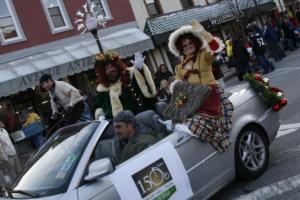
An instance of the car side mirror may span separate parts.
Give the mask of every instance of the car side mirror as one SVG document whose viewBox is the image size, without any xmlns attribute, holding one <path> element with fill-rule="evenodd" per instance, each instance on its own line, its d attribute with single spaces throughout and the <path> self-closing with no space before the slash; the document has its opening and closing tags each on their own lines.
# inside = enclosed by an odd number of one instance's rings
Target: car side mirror
<svg viewBox="0 0 300 200">
<path fill-rule="evenodd" d="M 86 181 L 92 181 L 105 176 L 112 173 L 115 170 L 112 162 L 109 158 L 105 158 L 103 159 L 97 160 L 93 162 L 89 165 L 88 175 L 83 179 Z"/>
</svg>

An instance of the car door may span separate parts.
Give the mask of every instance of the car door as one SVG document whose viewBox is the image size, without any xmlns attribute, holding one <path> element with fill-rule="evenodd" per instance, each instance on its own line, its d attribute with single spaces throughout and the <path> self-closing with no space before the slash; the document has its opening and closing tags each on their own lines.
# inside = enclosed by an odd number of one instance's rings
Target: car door
<svg viewBox="0 0 300 200">
<path fill-rule="evenodd" d="M 227 152 L 223 153 L 217 152 L 209 143 L 200 141 L 199 139 L 191 136 L 184 139 L 181 138 L 185 136 L 179 136 L 175 144 L 177 152 L 181 158 L 186 170 L 189 177 L 192 188 L 194 193 L 194 197 L 198 199 L 202 199 L 208 196 L 213 193 L 222 186 L 230 181 L 234 175 L 234 166 L 233 145 L 231 145 Z M 172 134 L 183 135 L 178 133 L 174 133 Z"/>
<path fill-rule="evenodd" d="M 112 183 L 109 179 L 109 177 L 102 177 L 104 178 L 99 178 L 99 179 L 92 182 L 87 182 L 78 188 L 78 199 L 81 200 L 87 200 L 91 199 L 96 200 L 106 200 L 108 199 L 117 200 L 121 199 L 118 194 Z"/>
<path fill-rule="evenodd" d="M 170 141 L 176 149 L 184 165 L 190 180 L 190 181 L 194 195 L 197 199 L 206 197 L 222 185 L 224 181 L 220 183 L 219 181 L 225 178 L 230 170 L 229 164 L 232 164 L 232 160 L 228 155 L 230 150 L 225 153 L 219 153 L 209 144 L 205 142 L 202 142 L 198 139 L 182 133 L 173 133 L 156 144 L 155 144 L 150 148 L 155 148 L 156 145 Z M 78 192 L 79 200 L 88 199 L 120 199 L 118 194 L 111 181 L 108 177 L 104 177 L 92 182 L 86 182 L 78 188 Z"/>
</svg>

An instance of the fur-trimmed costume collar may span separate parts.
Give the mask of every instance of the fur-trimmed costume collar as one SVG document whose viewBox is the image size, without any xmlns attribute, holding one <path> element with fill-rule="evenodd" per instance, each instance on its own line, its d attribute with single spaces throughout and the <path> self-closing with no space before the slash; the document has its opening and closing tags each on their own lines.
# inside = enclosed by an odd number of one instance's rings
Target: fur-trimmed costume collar
<svg viewBox="0 0 300 200">
<path fill-rule="evenodd" d="M 112 112 L 113 116 L 117 116 L 115 115 L 122 111 L 123 111 L 123 107 L 119 97 L 121 97 L 120 96 L 122 92 L 122 84 L 120 80 L 113 84 L 108 87 L 106 87 L 101 84 L 100 83 L 97 87 L 97 91 L 100 92 L 109 92 L 111 106 L 112 108 Z"/>
<path fill-rule="evenodd" d="M 152 78 L 151 73 L 147 66 L 145 65 L 144 64 L 143 69 L 144 77 L 142 74 L 139 70 L 136 69 L 136 67 L 131 67 L 126 70 L 128 70 L 130 75 L 130 77 L 131 81 L 134 76 L 140 89 L 143 94 L 146 98 L 151 98 L 155 97 L 156 93 L 156 90 L 154 82 Z M 121 80 L 120 80 L 115 83 L 109 86 L 110 87 L 106 87 L 100 83 L 97 87 L 97 92 L 109 92 L 110 97 L 110 101 L 112 109 L 112 112 L 113 116 L 122 111 L 123 111 L 123 107 L 119 97 L 122 93 L 122 84 Z M 149 85 L 150 90 L 149 92 L 148 87 Z"/>
</svg>

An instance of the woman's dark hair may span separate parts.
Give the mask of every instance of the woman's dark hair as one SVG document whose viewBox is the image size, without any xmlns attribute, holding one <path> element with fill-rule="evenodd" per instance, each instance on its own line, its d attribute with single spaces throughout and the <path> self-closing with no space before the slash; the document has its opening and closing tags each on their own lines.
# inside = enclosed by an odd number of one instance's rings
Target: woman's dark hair
<svg viewBox="0 0 300 200">
<path fill-rule="evenodd" d="M 164 67 L 168 70 L 166 65 L 164 64 L 160 64 L 159 67 L 159 71 L 161 71 L 162 67 Z"/>
<path fill-rule="evenodd" d="M 196 48 L 195 53 L 200 51 L 200 49 L 202 45 L 202 41 L 192 33 L 187 33 L 182 35 L 180 35 L 175 44 L 176 48 L 177 48 L 181 55 L 183 55 L 183 44 L 182 44 L 185 39 L 189 39 L 194 44 Z"/>
</svg>

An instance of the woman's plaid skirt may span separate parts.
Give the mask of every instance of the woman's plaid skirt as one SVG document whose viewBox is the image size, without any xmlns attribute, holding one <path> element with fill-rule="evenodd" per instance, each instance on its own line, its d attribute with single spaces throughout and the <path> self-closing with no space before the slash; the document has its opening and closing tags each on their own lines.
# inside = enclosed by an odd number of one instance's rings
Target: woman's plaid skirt
<svg viewBox="0 0 300 200">
<path fill-rule="evenodd" d="M 231 119 L 234 109 L 233 105 L 229 99 L 225 94 L 223 89 L 219 86 L 214 86 L 219 96 L 221 103 L 221 117 L 215 118 L 217 117 L 212 117 L 199 113 L 195 114 L 192 118 L 187 121 L 187 125 L 194 135 L 203 141 L 209 142 L 214 148 L 220 152 L 225 152 L 228 148 L 230 144 L 229 136 L 229 132 L 232 126 L 232 119 Z"/>
</svg>

